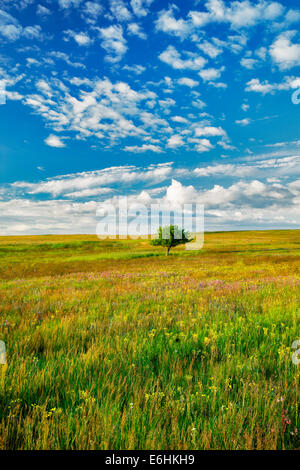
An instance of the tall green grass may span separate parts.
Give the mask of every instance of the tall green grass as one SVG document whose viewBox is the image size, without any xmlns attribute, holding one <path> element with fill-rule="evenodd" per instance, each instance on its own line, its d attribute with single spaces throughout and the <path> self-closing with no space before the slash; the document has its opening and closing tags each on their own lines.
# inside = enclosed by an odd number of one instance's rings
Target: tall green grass
<svg viewBox="0 0 300 470">
<path fill-rule="evenodd" d="M 0 239 L 0 306 L 0 337 L 7 345 L 7 366 L 0 365 L 0 449 L 296 449 L 300 447 L 299 430 L 299 388 L 300 366 L 293 365 L 291 345 L 300 335 L 300 267 L 297 246 L 300 234 L 296 232 L 256 232 L 208 234 L 203 252 L 174 251 L 174 255 L 166 258 L 163 251 L 151 249 L 145 241 L 116 241 L 113 247 L 98 242 L 70 237 L 45 243 L 45 238 L 25 240 Z"/>
</svg>

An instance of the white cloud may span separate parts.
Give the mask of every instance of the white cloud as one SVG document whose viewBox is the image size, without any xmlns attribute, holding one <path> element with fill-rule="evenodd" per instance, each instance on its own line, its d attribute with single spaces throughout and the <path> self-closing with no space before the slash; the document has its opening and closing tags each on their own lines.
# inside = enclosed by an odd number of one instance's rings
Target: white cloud
<svg viewBox="0 0 300 470">
<path fill-rule="evenodd" d="M 65 143 L 63 142 L 61 138 L 55 135 L 51 134 L 48 138 L 45 139 L 45 142 L 48 146 L 57 148 L 61 148 L 65 147 Z"/>
<path fill-rule="evenodd" d="M 42 31 L 41 26 L 37 25 L 33 26 L 29 26 L 24 28 L 22 34 L 26 39 L 41 39 L 42 37 Z"/>
<path fill-rule="evenodd" d="M 77 7 L 81 4 L 82 0 L 58 0 L 59 6 L 63 9 L 65 9 L 73 7 Z"/>
<path fill-rule="evenodd" d="M 128 70 L 126 71 L 132 72 L 137 75 L 139 75 L 143 73 L 146 69 L 147 68 L 141 65 L 134 65 L 130 66 L 126 64 L 123 68 L 123 70 Z"/>
<path fill-rule="evenodd" d="M 36 82 L 36 86 L 38 89 L 46 94 L 50 97 L 51 97 L 52 93 L 51 87 L 49 85 L 46 80 L 42 79 L 41 79 Z"/>
<path fill-rule="evenodd" d="M 4 202 L 0 202 L 1 212 L 4 210 L 6 214 L 6 218 L 1 220 L 0 225 L 1 233 L 10 234 L 25 234 L 58 233 L 91 233 L 95 228 L 96 221 L 95 214 L 97 207 L 97 203 L 93 201 L 89 202 L 76 202 L 49 200 L 51 201 L 35 201 L 28 199 L 23 199 L 19 198 Z"/>
<path fill-rule="evenodd" d="M 103 10 L 103 8 L 101 4 L 97 2 L 93 1 L 87 1 L 83 6 L 81 17 L 88 23 L 95 24 L 97 21 L 98 17 L 102 14 Z"/>
<path fill-rule="evenodd" d="M 259 79 L 253 79 L 248 82 L 246 87 L 246 91 L 252 91 L 264 94 L 272 93 L 276 87 L 268 82 L 269 81 L 265 81 L 261 83 Z"/>
<path fill-rule="evenodd" d="M 267 80 L 261 83 L 259 79 L 253 79 L 247 82 L 245 90 L 249 92 L 251 91 L 263 94 L 263 95 L 271 93 L 272 94 L 278 91 L 294 89 L 300 87 L 300 78 L 296 77 L 285 77 L 283 83 L 269 83 Z"/>
<path fill-rule="evenodd" d="M 193 186 L 183 186 L 178 180 L 172 179 L 171 185 L 167 188 L 165 196 L 161 200 L 174 205 L 179 204 L 180 206 L 184 203 L 189 203 L 194 202 L 197 198 L 197 192 Z"/>
<path fill-rule="evenodd" d="M 143 17 L 147 15 L 149 11 L 149 7 L 150 7 L 154 0 L 131 0 L 130 3 L 133 11 L 135 15 L 139 17 Z"/>
<path fill-rule="evenodd" d="M 47 16 L 51 14 L 51 10 L 44 6 L 40 4 L 38 4 L 37 7 L 37 15 L 42 16 Z"/>
<path fill-rule="evenodd" d="M 23 37 L 27 39 L 42 39 L 43 37 L 42 33 L 42 29 L 40 25 L 27 26 L 23 28 L 20 24 L 19 21 L 8 13 L 0 9 L 0 33 L 6 40 L 11 41 L 15 41 Z"/>
<path fill-rule="evenodd" d="M 76 33 L 75 31 L 69 30 L 64 32 L 67 38 L 70 37 L 72 37 L 79 46 L 89 46 L 92 42 L 92 41 L 88 34 L 83 32 L 80 32 Z"/>
<path fill-rule="evenodd" d="M 214 21 L 213 18 L 210 13 L 207 12 L 191 11 L 188 14 L 190 28 L 201 28 L 209 23 L 209 22 Z"/>
<path fill-rule="evenodd" d="M 73 62 L 66 53 L 59 51 L 51 51 L 49 54 L 50 57 L 56 59 L 65 61 L 70 67 L 79 68 L 80 70 L 80 68 L 84 69 L 86 67 L 80 62 Z"/>
<path fill-rule="evenodd" d="M 207 11 L 190 11 L 187 15 L 187 19 L 180 18 L 176 18 L 175 15 L 179 9 L 174 5 L 169 6 L 169 10 L 163 10 L 158 13 L 158 18 L 156 22 L 156 29 L 171 35 L 180 37 L 182 39 L 193 34 L 198 30 L 211 23 L 227 23 L 232 29 L 237 30 L 244 28 L 249 28 L 264 22 L 272 22 L 279 19 L 284 13 L 285 9 L 280 3 L 266 0 L 260 0 L 255 4 L 249 0 L 226 2 L 222 0 L 207 0 L 205 6 Z M 214 54 L 218 54 L 218 50 L 211 48 L 206 51 L 212 58 Z M 202 48 L 200 43 L 199 47 Z"/>
<path fill-rule="evenodd" d="M 197 44 L 197 47 L 201 50 L 207 55 L 211 58 L 213 59 L 215 58 L 222 53 L 222 48 L 221 48 L 214 44 L 206 40 L 202 42 Z"/>
<path fill-rule="evenodd" d="M 246 177 L 255 175 L 256 168 L 245 165 L 223 164 L 216 164 L 218 165 L 209 166 L 201 168 L 197 168 L 193 171 L 195 175 L 201 177 L 223 176 L 240 177 Z"/>
<path fill-rule="evenodd" d="M 251 123 L 251 119 L 247 118 L 243 118 L 245 119 L 237 120 L 236 119 L 235 123 L 241 126 L 247 126 Z"/>
<path fill-rule="evenodd" d="M 189 121 L 187 119 L 180 116 L 174 116 L 171 118 L 173 122 L 175 122 L 183 124 L 188 124 Z"/>
<path fill-rule="evenodd" d="M 195 134 L 197 137 L 202 136 L 209 136 L 213 137 L 216 136 L 221 136 L 225 137 L 227 135 L 225 130 L 220 127 L 206 126 L 202 127 L 196 127 L 195 130 Z"/>
<path fill-rule="evenodd" d="M 278 66 L 281 70 L 285 70 L 300 65 L 300 44 L 293 44 L 290 39 L 294 36 L 295 32 L 291 31 L 290 32 L 286 32 L 280 35 L 276 40 L 270 47 L 270 54 L 273 60 Z"/>
<path fill-rule="evenodd" d="M 222 0 L 208 0 L 206 3 L 206 7 L 210 13 L 212 21 L 219 22 L 228 22 L 232 28 L 237 29 L 244 27 L 250 27 L 255 25 L 260 22 L 268 21 L 272 21 L 281 16 L 284 12 L 284 8 L 280 3 L 276 2 L 262 0 L 255 4 L 247 0 L 241 1 L 235 1 L 227 4 Z"/>
<path fill-rule="evenodd" d="M 121 26 L 115 25 L 114 26 L 110 26 L 106 28 L 99 28 L 100 36 L 102 40 L 102 46 L 108 54 L 105 59 L 110 62 L 119 62 L 127 51 L 127 42 L 123 35 L 123 30 Z"/>
<path fill-rule="evenodd" d="M 267 48 L 263 47 L 258 48 L 255 52 L 255 53 L 261 60 L 265 61 L 267 56 Z"/>
<path fill-rule="evenodd" d="M 175 148 L 180 147 L 184 145 L 184 142 L 181 136 L 177 134 L 173 135 L 168 139 L 167 147 L 168 146 L 170 148 Z"/>
<path fill-rule="evenodd" d="M 144 144 L 141 147 L 137 146 L 127 146 L 125 147 L 125 151 L 136 153 L 142 153 L 147 151 L 151 151 L 155 153 L 162 153 L 163 151 L 160 147 L 155 145 L 149 144 Z"/>
<path fill-rule="evenodd" d="M 187 77 L 183 77 L 178 80 L 178 83 L 181 85 L 185 85 L 191 88 L 195 87 L 199 85 L 199 82 L 196 81 L 192 79 Z"/>
<path fill-rule="evenodd" d="M 242 58 L 240 62 L 242 66 L 250 70 L 254 69 L 258 62 L 256 59 L 250 58 Z"/>
<path fill-rule="evenodd" d="M 54 197 L 60 196 L 63 197 L 67 194 L 85 190 L 93 190 L 101 188 L 106 188 L 110 185 L 115 185 L 114 190 L 122 185 L 133 185 L 137 183 L 145 182 L 155 185 L 164 181 L 170 177 L 172 170 L 172 166 L 169 162 L 165 164 L 151 165 L 147 168 L 140 168 L 133 166 L 123 166 L 107 168 L 102 170 L 90 171 L 60 176 L 36 183 L 20 182 L 13 183 L 12 187 L 17 190 L 23 190 L 27 194 L 33 195 L 42 194 L 50 194 Z"/>
<path fill-rule="evenodd" d="M 206 103 L 200 99 L 196 99 L 198 100 L 193 100 L 192 103 L 193 106 L 199 109 L 204 109 L 202 108 L 206 107 Z"/>
<path fill-rule="evenodd" d="M 221 73 L 226 69 L 223 67 L 219 69 L 212 68 L 206 69 L 204 69 L 199 72 L 199 76 L 205 81 L 215 80 L 221 77 Z"/>
<path fill-rule="evenodd" d="M 127 27 L 129 36 L 130 35 L 134 35 L 138 37 L 143 40 L 147 39 L 147 35 L 143 32 L 140 26 L 136 23 L 129 23 Z"/>
<path fill-rule="evenodd" d="M 122 22 L 126 22 L 131 20 L 132 16 L 126 5 L 123 0 L 110 0 L 110 9 L 112 13 L 117 20 L 118 21 Z"/>
<path fill-rule="evenodd" d="M 300 158 L 298 155 L 294 157 L 272 158 L 268 160 L 255 160 L 248 163 L 235 163 L 210 165 L 205 167 L 195 169 L 194 174 L 200 177 L 218 177 L 228 176 L 238 178 L 245 178 L 252 177 L 265 179 L 271 182 L 279 182 L 281 177 L 292 176 L 296 176 L 300 175 L 300 167 L 298 167 Z M 276 148 L 274 144 L 269 146 Z M 285 145 L 285 143 L 280 143 L 280 145 Z"/>
<path fill-rule="evenodd" d="M 300 173 L 299 156 L 294 157 L 274 158 L 247 163 L 236 163 L 209 165 L 192 170 L 185 168 L 172 168 L 172 164 L 153 165 L 148 168 L 138 168 L 134 166 L 115 167 L 102 170 L 65 175 L 36 183 L 18 182 L 10 185 L 10 191 L 14 191 L 23 197 L 17 196 L 8 201 L 0 200 L 0 209 L 3 216 L 0 223 L 1 233 L 91 233 L 97 224 L 96 211 L 100 201 L 117 205 L 118 197 L 128 193 L 128 185 L 131 189 L 131 195 L 128 200 L 129 207 L 140 207 L 140 202 L 148 206 L 156 203 L 165 204 L 175 208 L 177 204 L 196 203 L 205 205 L 205 224 L 207 228 L 232 229 L 232 227 L 251 228 L 283 228 L 300 226 Z M 237 181 L 222 185 L 211 182 L 210 177 L 225 177 L 232 179 L 236 177 Z M 200 186 L 195 179 L 193 185 L 185 185 L 177 179 L 193 177 L 202 179 Z M 203 138 L 198 151 L 207 151 L 211 144 Z M 36 200 L 39 194 L 48 194 L 58 199 L 46 200 Z M 147 191 L 141 188 L 138 184 L 147 185 Z M 284 176 L 290 174 L 293 179 L 286 180 Z M 112 192 L 114 197 L 103 199 Z M 207 186 L 203 187 L 205 183 L 203 178 L 207 178 Z"/>
<path fill-rule="evenodd" d="M 209 140 L 207 139 L 200 139 L 197 144 L 196 147 L 197 152 L 202 153 L 210 151 L 213 147 L 213 146 Z"/>
<path fill-rule="evenodd" d="M 168 10 L 164 10 L 159 12 L 157 21 L 155 23 L 157 31 L 161 31 L 167 33 L 183 38 L 190 33 L 190 29 L 189 22 L 182 19 L 176 20 L 174 16 L 174 12 L 179 9 L 175 5 L 171 5 Z"/>
<path fill-rule="evenodd" d="M 181 54 L 177 51 L 175 47 L 171 45 L 169 45 L 166 50 L 159 55 L 159 59 L 164 62 L 171 66 L 175 69 L 183 69 L 198 70 L 203 68 L 206 62 L 204 58 L 196 54 L 188 53 L 184 53 L 189 57 L 185 59 L 181 59 Z"/>
<path fill-rule="evenodd" d="M 8 13 L 2 10 L 0 10 L 0 34 L 8 40 L 13 41 L 18 40 L 22 33 L 22 28 L 17 20 L 12 16 Z"/>
<path fill-rule="evenodd" d="M 85 189 L 68 193 L 67 192 L 64 196 L 67 198 L 77 199 L 88 198 L 97 196 L 102 195 L 113 192 L 114 191 L 110 188 L 103 187 L 101 188 L 97 188 Z"/>
</svg>

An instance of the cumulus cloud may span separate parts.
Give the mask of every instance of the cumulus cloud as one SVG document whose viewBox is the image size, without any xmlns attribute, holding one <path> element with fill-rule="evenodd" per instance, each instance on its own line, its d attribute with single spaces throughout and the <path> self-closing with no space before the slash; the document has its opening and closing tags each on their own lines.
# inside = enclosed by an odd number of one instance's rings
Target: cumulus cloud
<svg viewBox="0 0 300 470">
<path fill-rule="evenodd" d="M 197 152 L 200 153 L 209 152 L 213 147 L 213 146 L 209 139 L 203 138 L 205 139 L 198 139 L 196 147 Z"/>
<path fill-rule="evenodd" d="M 123 0 L 110 0 L 110 8 L 111 12 L 118 22 L 126 22 L 131 20 L 132 16 L 125 3 Z"/>
<path fill-rule="evenodd" d="M 272 94 L 278 91 L 288 90 L 298 88 L 300 84 L 300 79 L 297 77 L 286 77 L 282 83 L 270 83 L 266 80 L 262 82 L 258 79 L 252 79 L 248 82 L 247 82 L 245 90 L 249 92 L 250 91 L 263 94 L 263 95 L 268 94 Z"/>
<path fill-rule="evenodd" d="M 72 30 L 69 30 L 65 31 L 65 37 L 68 38 L 73 38 L 78 45 L 81 46 L 89 46 L 92 42 L 92 41 L 88 34 L 84 32 L 76 32 Z"/>
<path fill-rule="evenodd" d="M 127 188 L 131 187 L 131 195 L 128 200 L 129 207 L 139 207 L 140 202 L 148 207 L 152 204 L 167 205 L 172 208 L 178 205 L 195 203 L 204 204 L 206 228 L 216 226 L 222 229 L 231 229 L 233 224 L 237 227 L 252 228 L 258 227 L 283 228 L 289 226 L 300 226 L 300 173 L 299 156 L 264 159 L 249 162 L 208 165 L 194 169 L 184 168 L 174 168 L 171 163 L 154 165 L 147 168 L 132 166 L 115 167 L 102 170 L 65 175 L 35 183 L 17 182 L 10 185 L 10 191 L 16 191 L 16 196 L 7 201 L 0 201 L 0 208 L 4 216 L 0 223 L 3 233 L 92 233 L 97 221 L 96 216 L 98 201 L 114 204 L 118 204 L 118 197 L 128 193 Z M 211 177 L 227 178 L 230 182 L 219 184 L 212 181 Z M 38 200 L 39 194 L 48 194 L 52 196 L 52 200 Z M 195 179 L 193 185 L 183 182 L 182 178 L 190 179 L 193 175 Z M 142 187 L 147 185 L 147 191 Z"/>
<path fill-rule="evenodd" d="M 147 39 L 147 35 L 144 33 L 139 24 L 135 23 L 129 23 L 127 27 L 128 33 L 129 35 L 136 36 L 143 40 Z"/>
<path fill-rule="evenodd" d="M 159 59 L 163 62 L 167 63 L 169 65 L 173 68 L 182 70 L 183 69 L 198 70 L 203 68 L 206 62 L 204 58 L 196 54 L 185 52 L 186 59 L 183 59 L 181 54 L 177 50 L 173 45 L 169 45 L 166 50 L 159 55 Z"/>
<path fill-rule="evenodd" d="M 92 24 L 96 24 L 97 21 L 99 16 L 103 13 L 103 8 L 101 4 L 96 1 L 88 1 L 83 4 L 81 16 L 86 22 Z"/>
<path fill-rule="evenodd" d="M 217 79 L 220 78 L 221 74 L 225 69 L 223 66 L 222 68 L 218 69 L 213 68 L 205 69 L 204 69 L 199 72 L 199 76 L 205 81 L 212 81 Z"/>
<path fill-rule="evenodd" d="M 39 40 L 43 38 L 41 25 L 30 25 L 23 28 L 20 24 L 18 20 L 8 13 L 0 9 L 0 35 L 5 39 L 12 42 L 16 41 L 22 37 L 26 39 L 34 40 L 33 39 Z"/>
<path fill-rule="evenodd" d="M 149 7 L 150 7 L 154 0 L 131 0 L 130 3 L 133 11 L 135 15 L 136 15 L 139 17 L 143 17 L 147 15 L 149 11 Z"/>
<path fill-rule="evenodd" d="M 147 151 L 150 151 L 156 153 L 162 153 L 163 151 L 160 147 L 152 144 L 144 144 L 141 146 L 127 146 L 125 147 L 125 151 L 135 153 L 143 153 Z"/>
<path fill-rule="evenodd" d="M 220 42 L 217 40 L 215 40 L 215 43 L 205 40 L 200 43 L 197 43 L 197 47 L 207 55 L 211 58 L 214 59 L 219 55 L 222 53 L 224 44 L 221 46 Z"/>
<path fill-rule="evenodd" d="M 191 88 L 195 87 L 199 85 L 199 82 L 196 81 L 190 78 L 186 77 L 183 77 L 179 79 L 178 82 L 180 85 L 185 85 Z"/>
<path fill-rule="evenodd" d="M 246 0 L 227 4 L 222 0 L 210 0 L 205 4 L 208 10 L 216 22 L 228 22 L 232 28 L 250 27 L 262 21 L 273 21 L 282 15 L 284 11 L 284 7 L 278 2 L 266 1 L 260 1 L 256 3 Z"/>
<path fill-rule="evenodd" d="M 24 28 L 22 32 L 22 35 L 27 39 L 42 39 L 42 30 L 40 25 L 36 25 L 34 26 L 29 26 Z"/>
<path fill-rule="evenodd" d="M 83 0 L 58 0 L 59 6 L 63 9 L 65 9 L 73 7 L 77 7 L 81 4 Z"/>
<path fill-rule="evenodd" d="M 126 70 L 135 74 L 138 75 L 142 74 L 146 69 L 147 68 L 141 65 L 135 64 L 137 65 L 132 65 L 130 66 L 126 64 L 123 68 L 123 70 Z"/>
<path fill-rule="evenodd" d="M 258 61 L 258 60 L 251 58 L 246 57 L 242 59 L 241 58 L 240 64 L 247 69 L 251 70 L 255 68 L 259 62 Z"/>
<path fill-rule="evenodd" d="M 41 17 L 50 15 L 51 14 L 51 10 L 43 5 L 39 4 L 37 6 L 37 15 L 41 16 Z"/>
<path fill-rule="evenodd" d="M 5 38 L 10 41 L 14 41 L 18 39 L 21 36 L 23 28 L 21 27 L 19 23 L 13 16 L 6 12 L 2 10 L 0 10 L 0 34 Z"/>
<path fill-rule="evenodd" d="M 227 135 L 225 131 L 225 130 L 220 127 L 209 126 L 205 126 L 203 127 L 196 127 L 195 130 L 195 134 L 197 137 L 202 136 L 209 136 L 213 137 L 218 136 L 225 136 Z"/>
<path fill-rule="evenodd" d="M 245 119 L 237 120 L 236 119 L 235 123 L 241 126 L 247 126 L 251 123 L 251 119 L 247 118 L 243 118 Z"/>
<path fill-rule="evenodd" d="M 290 31 L 281 34 L 270 47 L 270 54 L 274 62 L 281 70 L 285 70 L 300 65 L 300 43 L 291 43 L 291 38 L 295 35 L 295 31 Z"/>
<path fill-rule="evenodd" d="M 61 138 L 55 135 L 51 134 L 45 140 L 45 142 L 48 146 L 57 148 L 61 148 L 65 147 L 65 143 L 63 142 Z"/>
<path fill-rule="evenodd" d="M 183 137 L 178 134 L 174 134 L 176 135 L 172 135 L 168 140 L 167 147 L 176 149 L 175 148 L 183 146 L 184 144 Z"/>
<path fill-rule="evenodd" d="M 285 8 L 278 2 L 262 0 L 255 3 L 248 0 L 227 2 L 220 0 L 207 0 L 205 4 L 206 11 L 193 10 L 189 11 L 185 19 L 178 17 L 178 7 L 174 5 L 169 6 L 168 10 L 161 10 L 158 14 L 158 18 L 156 22 L 156 30 L 164 32 L 171 35 L 180 37 L 182 39 L 195 33 L 198 29 L 202 28 L 211 23 L 223 23 L 228 24 L 231 29 L 236 30 L 243 28 L 249 28 L 263 22 L 274 22 L 282 18 L 287 21 L 284 17 Z M 211 54 L 216 54 L 216 50 L 210 49 Z"/>
<path fill-rule="evenodd" d="M 160 12 L 156 21 L 156 30 L 171 34 L 183 38 L 189 34 L 190 30 L 189 23 L 182 19 L 175 19 L 174 13 L 179 9 L 175 5 L 171 5 L 168 10 L 164 10 Z"/>
<path fill-rule="evenodd" d="M 181 116 L 174 116 L 171 118 L 173 122 L 184 124 L 187 124 L 189 121 L 185 118 Z"/>
<path fill-rule="evenodd" d="M 110 62 L 119 62 L 127 51 L 127 42 L 123 35 L 123 28 L 117 25 L 113 25 L 106 28 L 99 28 L 99 33 L 102 40 L 102 46 L 107 52 L 106 60 Z"/>
</svg>

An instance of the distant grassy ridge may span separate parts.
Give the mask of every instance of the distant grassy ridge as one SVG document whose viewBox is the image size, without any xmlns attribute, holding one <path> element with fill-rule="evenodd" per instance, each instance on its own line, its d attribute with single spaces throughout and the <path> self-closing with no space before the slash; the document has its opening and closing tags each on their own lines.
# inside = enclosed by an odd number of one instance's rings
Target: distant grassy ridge
<svg viewBox="0 0 300 470">
<path fill-rule="evenodd" d="M 107 262 L 115 263 L 137 259 L 158 258 L 165 264 L 165 253 L 163 248 L 151 246 L 148 240 L 142 239 L 100 240 L 95 235 L 49 235 L 45 236 L 0 237 L 0 279 L 44 276 L 48 274 L 64 274 L 70 272 L 95 271 L 103 269 Z M 261 231 L 239 232 L 224 232 L 206 233 L 204 247 L 199 251 L 188 251 L 183 247 L 174 248 L 171 252 L 171 258 L 188 259 L 194 263 L 214 256 L 218 257 L 218 262 L 237 256 L 247 258 L 249 262 L 257 257 L 272 257 L 274 263 L 279 256 L 282 261 L 286 260 L 298 259 L 300 251 L 300 231 L 290 231 Z"/>
</svg>

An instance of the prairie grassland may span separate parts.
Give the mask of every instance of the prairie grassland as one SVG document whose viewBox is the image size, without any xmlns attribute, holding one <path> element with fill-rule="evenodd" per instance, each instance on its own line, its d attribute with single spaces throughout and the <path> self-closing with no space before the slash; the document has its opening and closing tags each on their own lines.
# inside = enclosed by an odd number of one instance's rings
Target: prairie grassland
<svg viewBox="0 0 300 470">
<path fill-rule="evenodd" d="M 0 365 L 0 449 L 300 449 L 299 418 L 299 389 L 300 367 L 292 363 L 291 344 L 300 337 L 300 231 L 267 232 L 206 233 L 204 250 L 191 252 L 176 247 L 167 259 L 162 249 L 151 247 L 147 240 L 99 241 L 93 236 L 0 237 L 0 340 L 6 341 L 7 365 Z"/>
</svg>

